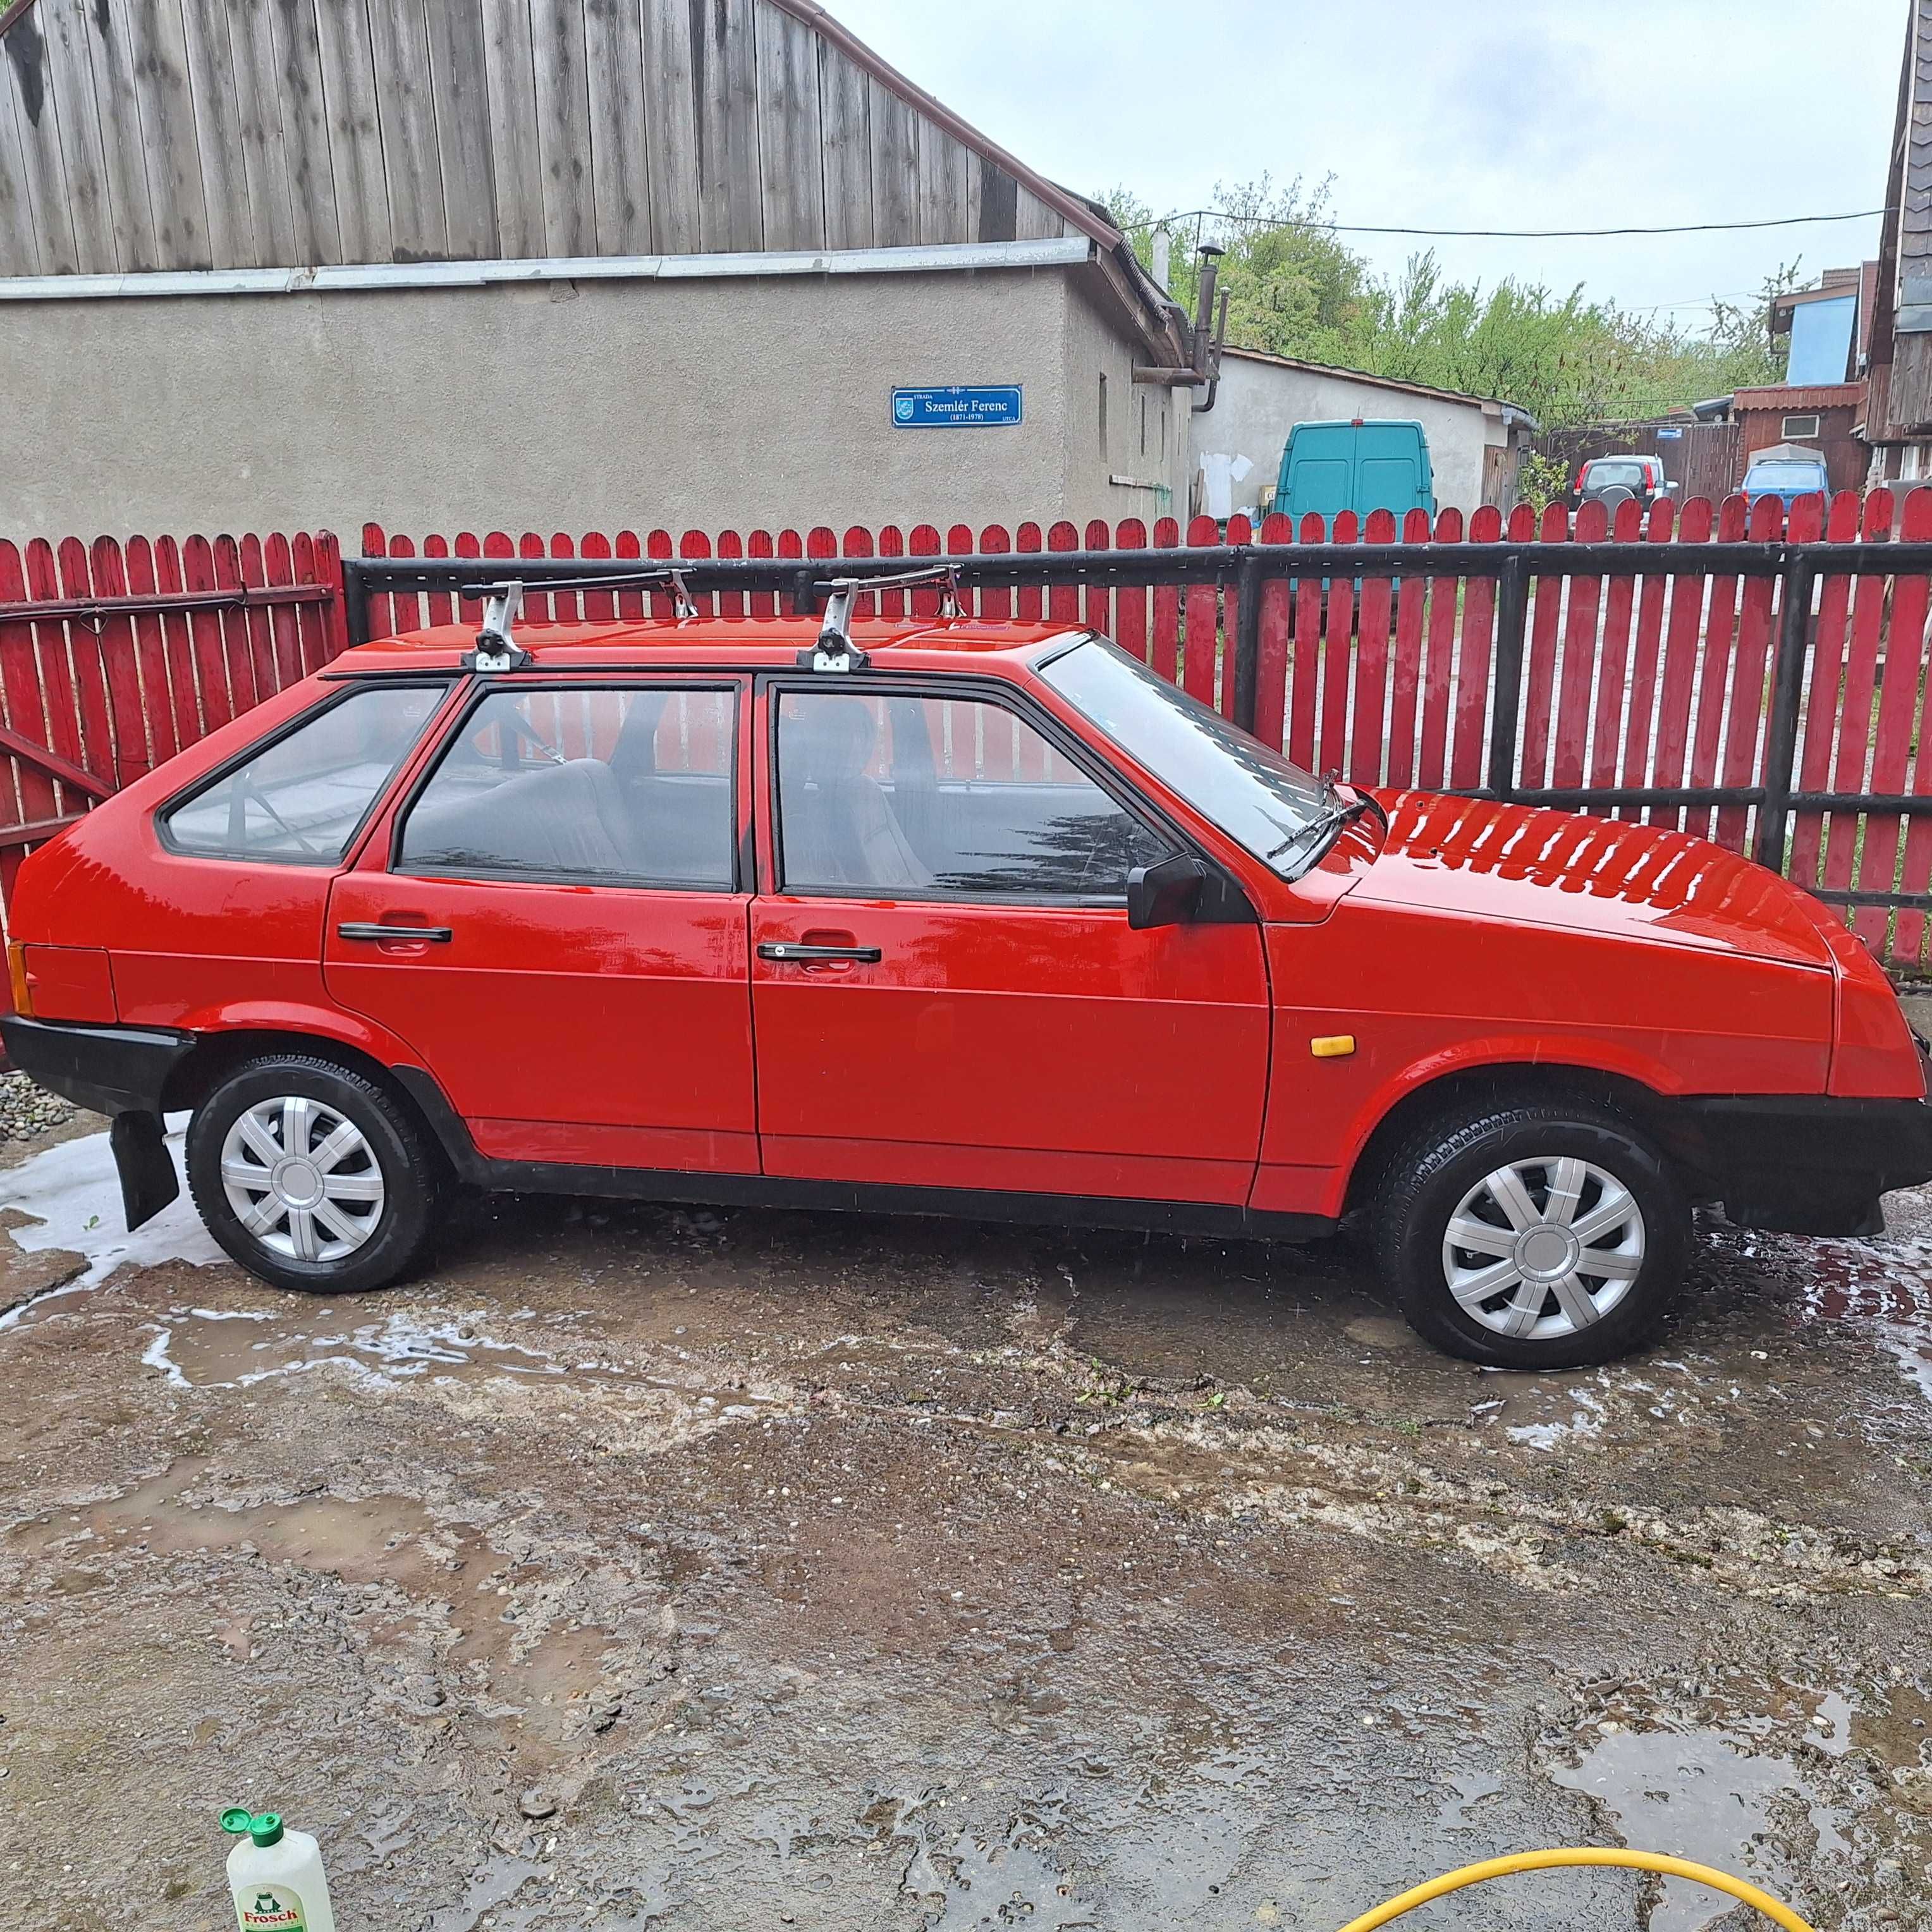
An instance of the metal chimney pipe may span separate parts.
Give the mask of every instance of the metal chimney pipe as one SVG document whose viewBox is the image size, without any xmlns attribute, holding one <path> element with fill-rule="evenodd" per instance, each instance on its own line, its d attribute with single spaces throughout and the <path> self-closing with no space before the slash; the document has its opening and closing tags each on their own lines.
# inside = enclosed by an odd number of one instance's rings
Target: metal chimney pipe
<svg viewBox="0 0 1932 1932">
<path fill-rule="evenodd" d="M 1214 300 L 1218 280 L 1218 262 L 1225 250 L 1214 244 L 1205 244 L 1198 251 L 1200 266 L 1192 344 L 1192 365 L 1198 374 L 1208 375 L 1209 350 L 1214 314 Z"/>
<path fill-rule="evenodd" d="M 1151 272 L 1153 279 L 1163 293 L 1168 292 L 1171 264 L 1172 232 L 1164 224 L 1154 229 L 1151 242 L 1152 263 Z"/>
</svg>

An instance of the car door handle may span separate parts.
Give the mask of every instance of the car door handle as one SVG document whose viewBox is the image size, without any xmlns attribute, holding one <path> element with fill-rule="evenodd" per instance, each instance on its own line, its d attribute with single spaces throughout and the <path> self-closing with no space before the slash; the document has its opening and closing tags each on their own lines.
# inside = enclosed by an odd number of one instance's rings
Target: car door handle
<svg viewBox="0 0 1932 1932">
<path fill-rule="evenodd" d="M 445 926 L 413 926 L 374 922 L 346 922 L 338 925 L 338 934 L 344 940 L 373 942 L 422 942 L 447 943 L 453 940 L 453 928 Z"/>
<path fill-rule="evenodd" d="M 799 942 L 760 943 L 756 949 L 760 958 L 779 962 L 814 962 L 827 961 L 844 961 L 877 964 L 882 958 L 882 950 L 877 946 L 816 944 Z"/>
</svg>

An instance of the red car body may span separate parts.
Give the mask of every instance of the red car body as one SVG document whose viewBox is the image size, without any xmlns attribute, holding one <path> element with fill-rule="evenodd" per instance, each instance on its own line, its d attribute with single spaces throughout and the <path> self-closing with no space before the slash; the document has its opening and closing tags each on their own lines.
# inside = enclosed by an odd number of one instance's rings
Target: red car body
<svg viewBox="0 0 1932 1932">
<path fill-rule="evenodd" d="M 714 620 L 546 628 L 528 669 L 490 676 L 460 668 L 470 634 L 448 627 L 354 650 L 92 812 L 25 862 L 11 916 L 20 1014 L 5 1024 L 14 1062 L 115 1120 L 130 1221 L 173 1195 L 157 1123 L 262 1045 L 305 1046 L 389 1083 L 464 1178 L 491 1185 L 728 1202 L 920 1208 L 1300 1236 L 1332 1226 L 1402 1126 L 1474 1082 L 1568 1084 L 1630 1110 L 1682 1168 L 1690 1197 L 1722 1200 L 1737 1220 L 1826 1233 L 1869 1228 L 1880 1189 L 1932 1177 L 1924 1058 L 1882 972 L 1843 926 L 1791 884 L 1738 856 L 1670 830 L 1462 798 L 1385 792 L 1298 878 L 1286 879 L 1106 735 L 1042 670 L 1075 636 L 1063 626 L 876 623 L 854 628 L 871 660 L 840 688 L 934 702 L 988 697 L 1151 816 L 1219 878 L 1228 916 L 1136 928 L 1119 903 L 1070 905 L 786 890 L 774 832 L 775 714 L 788 694 L 830 682 L 800 662 L 816 627 L 805 620 Z M 524 878 L 409 875 L 397 868 L 400 820 L 482 692 L 516 683 L 564 694 L 579 684 L 724 693 L 736 862 L 729 890 L 652 890 Z M 262 863 L 170 849 L 162 810 L 344 688 L 420 682 L 428 719 L 336 863 Z M 801 944 L 877 957 L 785 958 Z"/>
</svg>

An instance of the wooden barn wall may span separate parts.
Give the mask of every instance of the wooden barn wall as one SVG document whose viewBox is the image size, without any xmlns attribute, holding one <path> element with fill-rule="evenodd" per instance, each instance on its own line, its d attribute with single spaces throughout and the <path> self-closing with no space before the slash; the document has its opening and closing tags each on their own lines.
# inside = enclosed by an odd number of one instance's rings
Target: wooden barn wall
<svg viewBox="0 0 1932 1932">
<path fill-rule="evenodd" d="M 1064 219 L 1007 172 L 980 158 L 771 0 L 38 0 L 5 34 L 0 66 L 0 276 L 399 261 L 898 246 L 1060 236 Z"/>
</svg>

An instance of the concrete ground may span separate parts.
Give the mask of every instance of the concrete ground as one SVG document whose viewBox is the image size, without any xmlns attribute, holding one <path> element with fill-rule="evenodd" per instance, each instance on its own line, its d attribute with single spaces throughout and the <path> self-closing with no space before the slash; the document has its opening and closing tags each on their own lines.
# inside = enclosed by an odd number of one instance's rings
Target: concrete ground
<svg viewBox="0 0 1932 1932">
<path fill-rule="evenodd" d="M 1896 1196 L 1894 1237 L 1817 1244 L 1707 1228 L 1685 1313 L 1658 1352 L 1603 1371 L 1538 1378 L 1484 1373 L 1432 1353 L 1404 1328 L 1348 1241 L 1304 1251 L 922 1222 L 501 1199 L 464 1212 L 430 1279 L 393 1293 L 322 1302 L 272 1291 L 221 1262 L 181 1204 L 130 1244 L 118 1228 L 104 1138 L 83 1119 L 1 1176 L 0 1643 L 0 1928 L 212 1929 L 230 1923 L 218 1810 L 272 1805 L 323 1840 L 340 1926 L 454 1932 L 477 1928 L 1333 1928 L 1402 1886 L 1478 1856 L 1556 1843 L 1627 1843 L 1714 1860 L 1772 1888 L 1822 1928 L 1931 1928 L 1932 1198 Z M 1610 1873 L 1527 1877 L 1438 1905 L 1418 1925 L 1685 1931 L 1720 1918 L 1714 1895 Z"/>
</svg>

